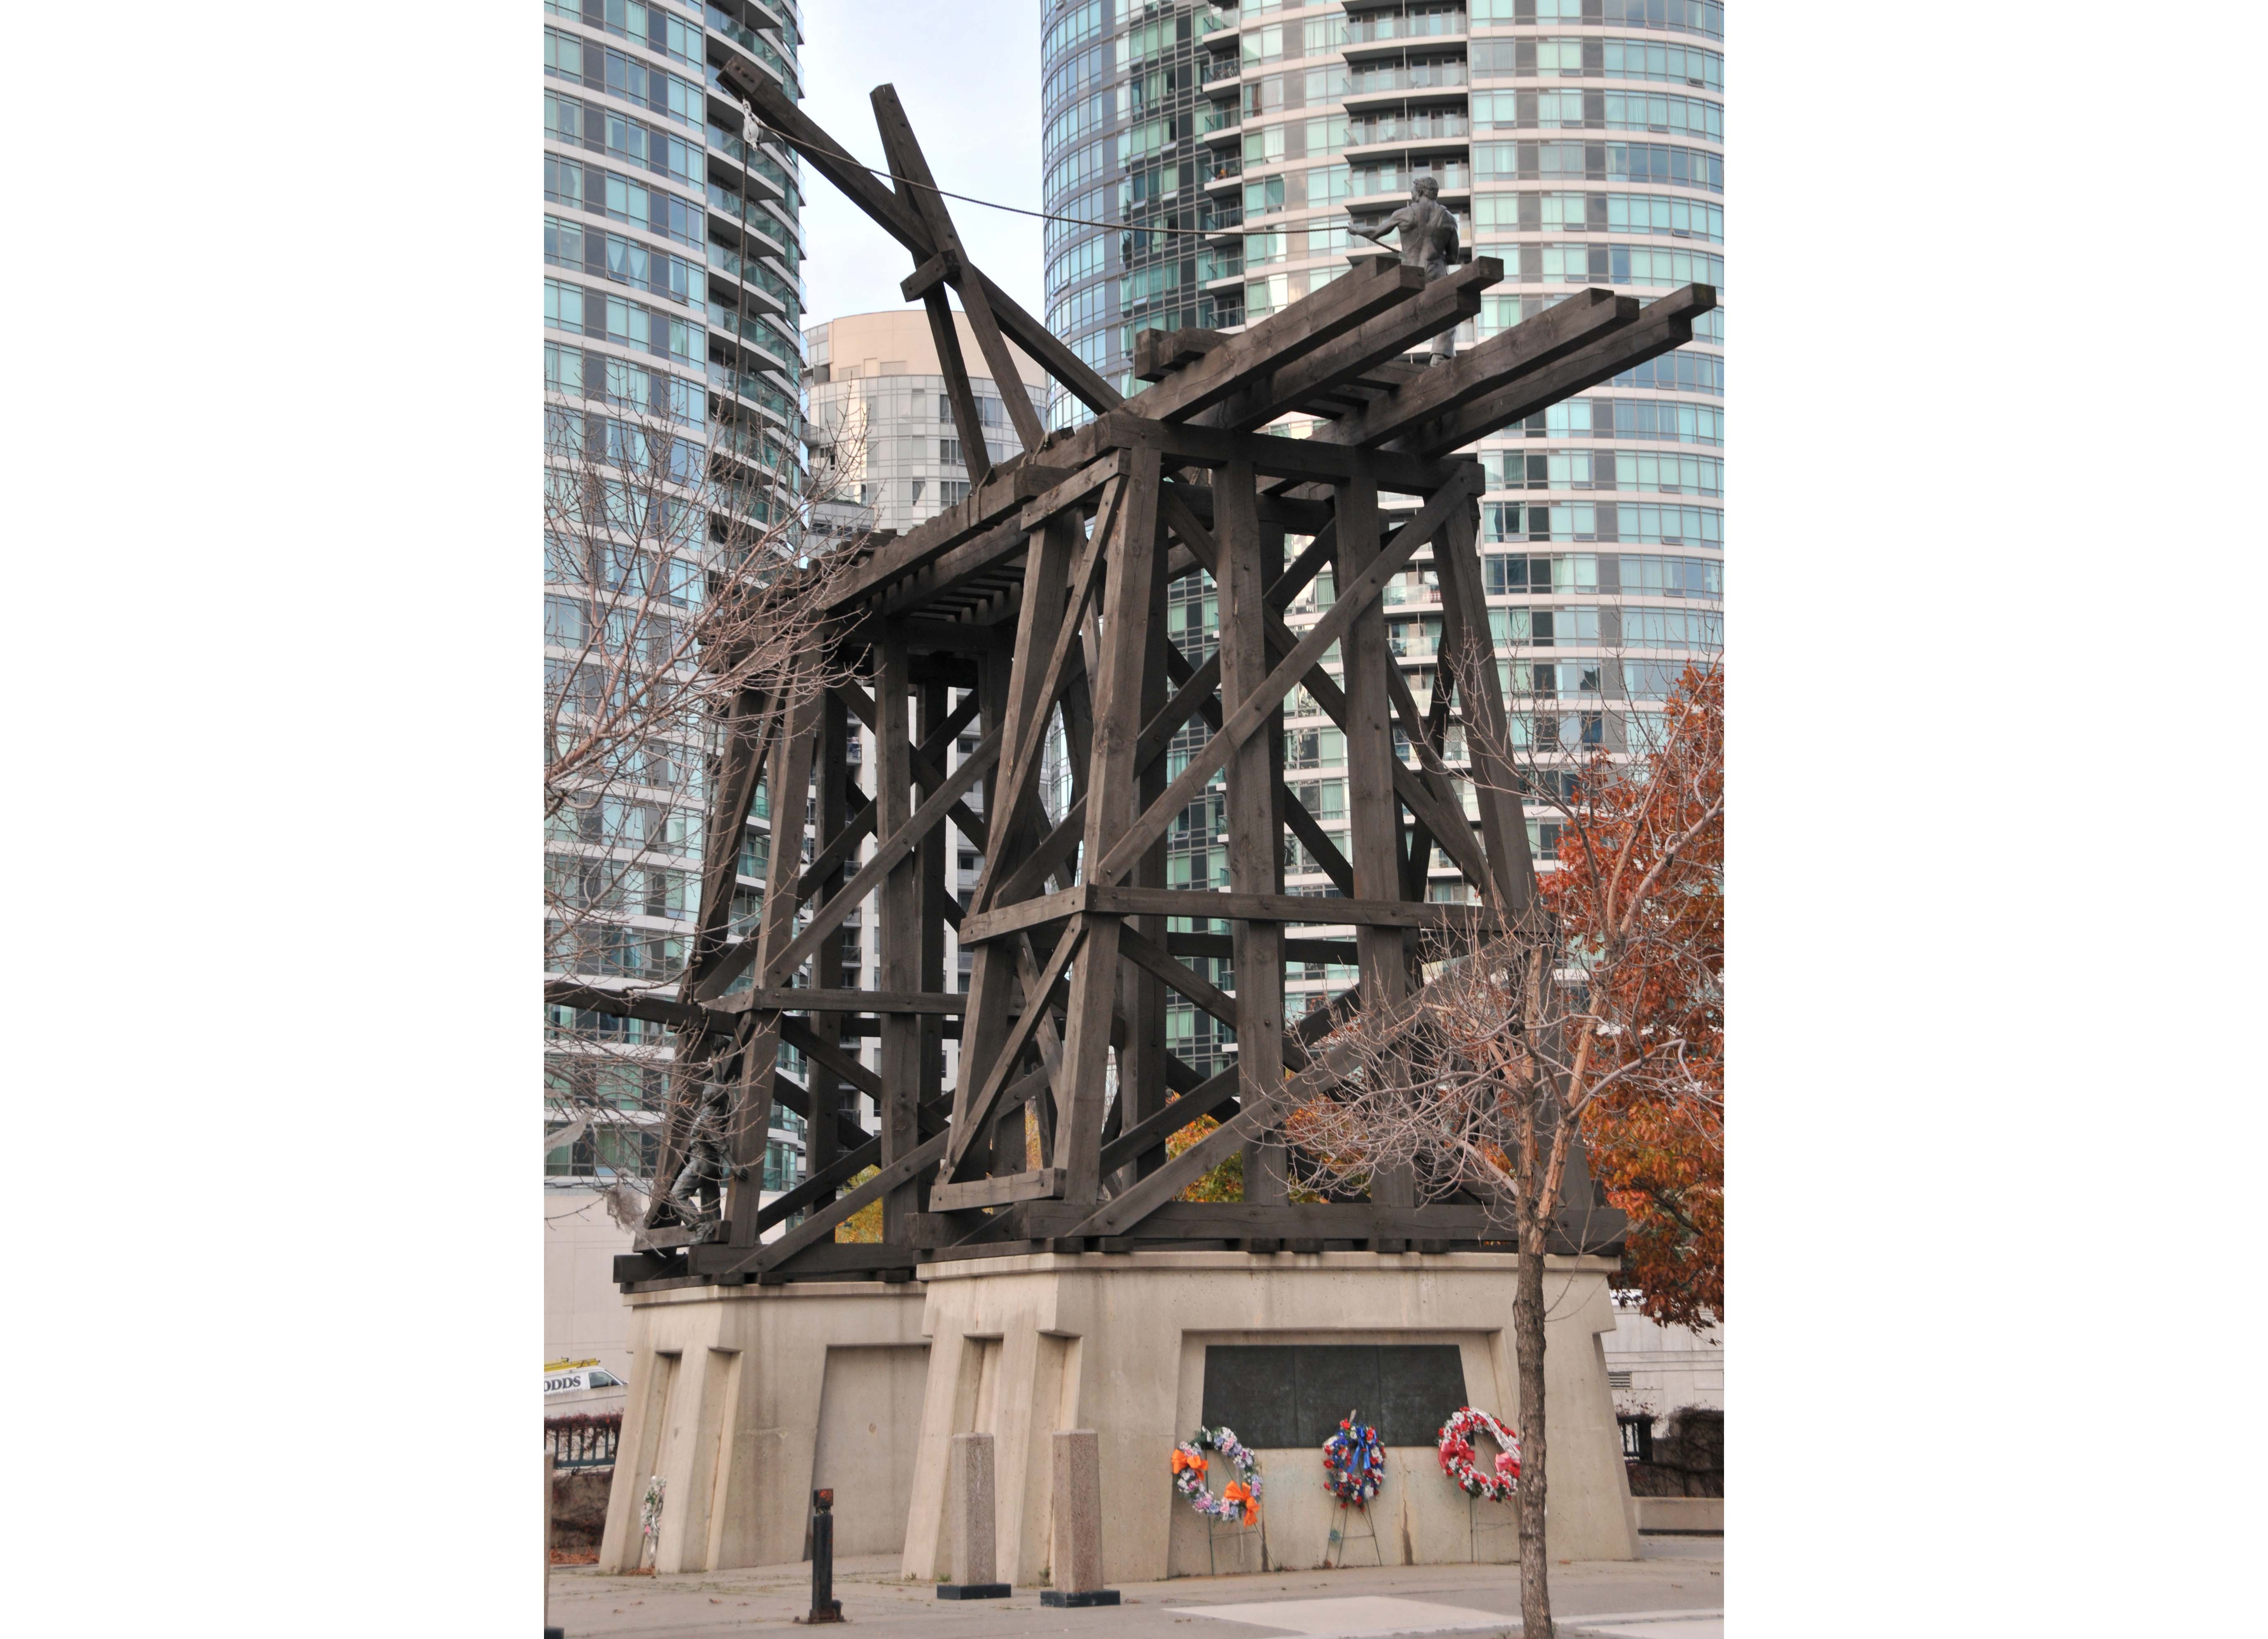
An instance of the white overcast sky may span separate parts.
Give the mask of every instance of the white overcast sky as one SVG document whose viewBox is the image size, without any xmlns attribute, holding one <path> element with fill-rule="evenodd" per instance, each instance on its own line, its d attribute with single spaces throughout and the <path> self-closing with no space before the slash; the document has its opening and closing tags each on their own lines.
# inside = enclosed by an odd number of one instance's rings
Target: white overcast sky
<svg viewBox="0 0 2268 1639">
<path fill-rule="evenodd" d="M 1040 0 L 804 0 L 803 109 L 858 159 L 879 166 L 884 158 L 868 97 L 875 85 L 894 83 L 940 188 L 1035 209 L 1039 208 Z M 806 165 L 807 192 L 802 219 L 809 325 L 850 313 L 907 307 L 897 285 L 913 268 L 906 251 Z M 1042 309 L 1042 240 L 1040 221 L 949 200 L 955 225 L 972 260 L 1029 311 Z"/>
</svg>

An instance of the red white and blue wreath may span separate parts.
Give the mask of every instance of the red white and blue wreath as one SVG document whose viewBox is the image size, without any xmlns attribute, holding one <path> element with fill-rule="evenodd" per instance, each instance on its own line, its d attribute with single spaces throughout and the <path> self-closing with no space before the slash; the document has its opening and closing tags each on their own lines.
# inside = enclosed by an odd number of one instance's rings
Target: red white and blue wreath
<svg viewBox="0 0 2268 1639">
<path fill-rule="evenodd" d="M 1355 1422 L 1356 1412 L 1351 1411 L 1348 1419 L 1342 1420 L 1338 1431 L 1322 1443 L 1322 1452 L 1327 1488 L 1341 1504 L 1362 1508 L 1381 1491 L 1385 1474 L 1383 1451 L 1375 1428 Z"/>
<path fill-rule="evenodd" d="M 1177 1445 L 1171 1457 L 1174 1487 L 1201 1516 L 1231 1524 L 1254 1525 L 1258 1519 L 1262 1482 L 1256 1454 L 1239 1441 L 1232 1430 L 1225 1426 L 1216 1429 L 1199 1427 L 1191 1441 Z M 1234 1469 L 1236 1475 L 1217 1496 L 1207 1487 L 1208 1451 L 1218 1452 Z"/>
<path fill-rule="evenodd" d="M 1517 1435 L 1491 1415 L 1477 1408 L 1467 1406 L 1454 1415 L 1440 1431 L 1438 1450 L 1442 1471 L 1468 1496 L 1494 1502 L 1508 1501 L 1516 1492 L 1520 1468 Z M 1493 1474 L 1484 1474 L 1476 1466 L 1472 1436 L 1484 1432 L 1501 1448 L 1495 1460 Z"/>
</svg>

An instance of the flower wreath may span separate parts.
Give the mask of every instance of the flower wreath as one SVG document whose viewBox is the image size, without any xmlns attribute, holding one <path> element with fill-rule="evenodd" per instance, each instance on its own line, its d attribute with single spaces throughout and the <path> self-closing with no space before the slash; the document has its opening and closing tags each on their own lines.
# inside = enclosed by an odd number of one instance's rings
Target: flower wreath
<svg viewBox="0 0 2268 1639">
<path fill-rule="evenodd" d="M 1355 1422 L 1356 1412 L 1351 1411 L 1348 1418 L 1340 1422 L 1338 1431 L 1324 1442 L 1322 1448 L 1326 1488 L 1342 1503 L 1361 1508 L 1381 1489 L 1385 1471 L 1382 1449 L 1376 1429 Z"/>
<path fill-rule="evenodd" d="M 1520 1468 L 1517 1435 L 1491 1415 L 1476 1407 L 1465 1407 L 1454 1415 L 1440 1431 L 1438 1452 L 1442 1471 L 1469 1496 L 1497 1502 L 1508 1500 L 1516 1491 Z M 1481 1474 L 1476 1467 L 1471 1436 L 1484 1431 L 1501 1447 L 1492 1475 Z"/>
<path fill-rule="evenodd" d="M 1256 1454 L 1240 1442 L 1231 1429 L 1225 1426 L 1217 1429 L 1199 1428 L 1190 1441 L 1176 1446 L 1171 1458 L 1174 1486 L 1200 1515 L 1228 1523 L 1255 1524 L 1258 1518 L 1262 1483 Z M 1237 1475 L 1217 1497 L 1207 1488 L 1208 1451 L 1217 1452 L 1234 1467 Z"/>
</svg>

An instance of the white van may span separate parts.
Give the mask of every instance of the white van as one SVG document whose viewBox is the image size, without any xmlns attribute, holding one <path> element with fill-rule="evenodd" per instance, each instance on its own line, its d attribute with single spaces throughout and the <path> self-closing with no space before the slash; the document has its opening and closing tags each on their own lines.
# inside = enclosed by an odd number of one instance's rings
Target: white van
<svg viewBox="0 0 2268 1639">
<path fill-rule="evenodd" d="M 628 1386 L 623 1379 L 603 1368 L 596 1359 L 549 1361 L 544 1368 L 544 1411 L 547 1418 L 618 1412 L 626 1408 Z"/>
<path fill-rule="evenodd" d="M 547 1368 L 544 1378 L 544 1393 L 548 1397 L 599 1389 L 625 1387 L 623 1381 L 600 1367 L 595 1361 L 576 1363 L 556 1370 Z"/>
</svg>

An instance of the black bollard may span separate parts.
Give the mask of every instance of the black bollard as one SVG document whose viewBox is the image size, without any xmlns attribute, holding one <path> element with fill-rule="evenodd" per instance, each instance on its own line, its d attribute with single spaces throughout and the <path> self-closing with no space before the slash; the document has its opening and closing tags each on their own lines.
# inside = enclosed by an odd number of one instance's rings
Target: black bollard
<svg viewBox="0 0 2268 1639">
<path fill-rule="evenodd" d="M 812 1557 L 812 1608 L 808 1616 L 797 1621 L 806 1625 L 843 1622 L 841 1603 L 832 1596 L 833 1519 L 831 1488 L 813 1492 L 814 1514 L 811 1524 Z"/>
</svg>

